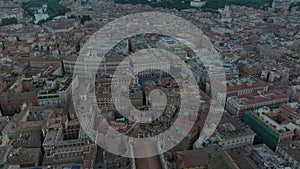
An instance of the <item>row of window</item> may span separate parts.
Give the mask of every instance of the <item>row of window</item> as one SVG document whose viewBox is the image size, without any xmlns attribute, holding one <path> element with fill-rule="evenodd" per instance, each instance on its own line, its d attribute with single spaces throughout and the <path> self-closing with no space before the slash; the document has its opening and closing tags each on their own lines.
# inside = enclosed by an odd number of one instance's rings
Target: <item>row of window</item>
<svg viewBox="0 0 300 169">
<path fill-rule="evenodd" d="M 76 157 L 81 156 L 84 154 L 81 152 L 74 152 L 74 153 L 60 154 L 55 155 L 55 159 L 60 159 L 65 158 Z"/>
<path fill-rule="evenodd" d="M 240 144 L 245 143 L 249 141 L 252 141 L 253 139 L 253 137 L 248 137 L 250 138 L 243 138 L 245 139 L 241 138 L 240 140 L 234 140 L 230 142 L 227 142 L 227 145 L 236 144 Z M 222 143 L 223 146 L 225 146 L 225 143 Z"/>
</svg>

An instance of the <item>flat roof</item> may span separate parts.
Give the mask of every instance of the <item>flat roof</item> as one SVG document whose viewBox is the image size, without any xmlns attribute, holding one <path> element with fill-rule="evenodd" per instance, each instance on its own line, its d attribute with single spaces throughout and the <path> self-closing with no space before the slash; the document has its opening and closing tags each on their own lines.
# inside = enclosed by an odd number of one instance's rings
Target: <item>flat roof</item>
<svg viewBox="0 0 300 169">
<path fill-rule="evenodd" d="M 29 132 L 19 133 L 15 134 L 11 140 L 11 145 L 15 148 L 21 147 L 24 148 L 37 148 L 41 147 L 42 138 L 41 137 L 41 131 L 33 131 Z"/>
<path fill-rule="evenodd" d="M 19 148 L 21 149 L 17 149 L 11 150 L 8 158 L 7 161 L 8 164 L 13 164 L 28 165 L 35 164 L 35 163 L 39 164 L 41 157 L 41 149 L 39 148 Z"/>
</svg>

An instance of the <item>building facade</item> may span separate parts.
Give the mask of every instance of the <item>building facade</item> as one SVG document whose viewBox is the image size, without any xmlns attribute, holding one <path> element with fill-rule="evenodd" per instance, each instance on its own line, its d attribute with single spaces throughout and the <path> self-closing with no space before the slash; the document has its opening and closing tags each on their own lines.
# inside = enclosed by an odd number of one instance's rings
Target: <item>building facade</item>
<svg viewBox="0 0 300 169">
<path fill-rule="evenodd" d="M 297 140 L 293 141 L 290 141 L 282 143 L 281 143 L 277 146 L 276 153 L 278 153 L 284 160 L 288 162 L 288 166 L 289 166 L 294 169 L 300 169 L 300 142 Z"/>
<path fill-rule="evenodd" d="M 229 97 L 227 100 L 226 105 L 226 109 L 232 114 L 236 116 L 242 117 L 244 114 L 246 110 L 256 109 L 257 108 L 265 106 L 275 106 L 289 101 L 289 99 L 287 95 L 279 91 L 275 90 L 271 90 L 264 92 L 252 93 L 245 95 Z"/>
</svg>

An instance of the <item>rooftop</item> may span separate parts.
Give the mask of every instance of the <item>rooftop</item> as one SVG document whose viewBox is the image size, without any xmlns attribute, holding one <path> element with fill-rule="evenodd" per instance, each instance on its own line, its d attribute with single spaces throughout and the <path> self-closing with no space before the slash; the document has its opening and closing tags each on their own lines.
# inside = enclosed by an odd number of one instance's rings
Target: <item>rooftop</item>
<svg viewBox="0 0 300 169">
<path fill-rule="evenodd" d="M 18 148 L 20 149 L 15 149 L 11 150 L 7 161 L 8 164 L 19 164 L 25 166 L 30 166 L 34 164 L 38 164 L 38 166 L 40 161 L 41 155 L 41 149 L 39 148 Z"/>
<path fill-rule="evenodd" d="M 253 93 L 245 95 L 229 97 L 233 100 L 239 105 L 250 105 L 258 103 L 266 102 L 279 99 L 287 99 L 288 101 L 288 96 L 285 94 L 277 90 L 269 90 L 269 91 Z"/>
<path fill-rule="evenodd" d="M 0 159 L 4 159 L 10 149 L 10 146 L 0 146 Z"/>
<path fill-rule="evenodd" d="M 48 22 L 47 21 L 44 25 L 48 27 L 49 27 L 54 30 L 65 29 L 70 29 L 68 28 L 74 27 L 75 19 L 59 19 L 57 20 L 52 20 Z"/>
<path fill-rule="evenodd" d="M 242 127 L 238 130 L 236 129 L 232 123 L 227 123 L 219 125 L 217 130 L 221 137 L 221 141 L 223 139 L 229 139 L 236 138 L 249 135 L 255 135 L 255 131 L 254 133 L 250 128 L 246 128 L 245 126 Z"/>
<path fill-rule="evenodd" d="M 178 40 L 173 38 L 168 37 L 164 37 L 160 39 L 159 42 L 161 42 L 166 45 L 168 46 L 181 45 L 183 44 Z"/>
<path fill-rule="evenodd" d="M 215 135 L 218 139 L 222 141 L 223 140 L 236 138 L 248 135 L 254 135 L 255 133 L 248 127 L 240 121 L 239 121 L 231 116 L 228 112 L 224 112 L 222 118 L 217 127 L 217 134 Z"/>
<path fill-rule="evenodd" d="M 27 132 L 36 131 L 41 129 L 41 124 L 34 121 L 26 122 L 20 122 L 10 121 L 5 127 L 3 131 L 5 133 L 11 135 L 13 135 L 17 133 Z"/>
<path fill-rule="evenodd" d="M 48 89 L 45 89 L 39 90 L 38 94 L 38 98 L 48 98 L 48 96 L 43 96 L 44 95 L 54 95 L 51 97 L 56 98 L 54 97 L 60 97 L 57 95 L 59 92 L 63 92 L 67 90 L 71 84 L 72 82 L 72 77 L 67 76 L 63 76 L 63 77 L 53 75 L 49 75 L 48 78 L 48 79 L 47 83 L 50 84 L 43 87 Z M 49 96 L 50 97 L 52 96 Z"/>
<path fill-rule="evenodd" d="M 284 105 L 290 108 L 299 114 L 300 114 L 300 103 L 298 102 L 293 102 L 289 103 L 285 103 Z"/>
<path fill-rule="evenodd" d="M 225 88 L 225 84 L 217 80 L 214 80 L 213 83 L 214 84 L 213 86 L 219 91 L 225 92 L 227 89 L 227 92 L 243 90 L 251 88 L 257 88 L 268 87 L 268 85 L 266 82 L 255 80 L 257 79 L 249 78 L 242 78 L 238 79 L 230 80 L 226 81 L 226 87 L 228 88 Z"/>
<path fill-rule="evenodd" d="M 12 100 L 10 99 L 18 100 L 26 100 L 34 98 L 36 98 L 36 93 L 34 92 L 24 92 L 20 93 L 10 92 L 4 92 L 0 94 L 0 100 Z"/>
<path fill-rule="evenodd" d="M 260 145 L 255 145 L 252 149 L 252 157 L 256 158 L 255 159 L 259 158 L 260 161 L 264 163 L 262 164 L 258 164 L 261 166 L 259 167 L 276 168 L 283 167 L 283 165 L 285 161 L 277 156 L 277 154 L 275 153 L 268 147 L 264 144 Z"/>
<path fill-rule="evenodd" d="M 34 121 L 37 123 L 39 122 L 37 121 L 43 121 L 49 119 L 50 117 L 54 112 L 54 110 L 45 108 L 46 107 L 38 106 L 29 106 L 27 107 L 19 113 L 14 116 L 13 121 L 17 122 L 21 122 Z"/>
<path fill-rule="evenodd" d="M 280 147 L 282 149 L 288 154 L 292 157 L 298 162 L 300 162 L 300 142 L 299 140 L 296 140 L 292 141 L 288 141 L 279 143 L 278 147 Z"/>
<path fill-rule="evenodd" d="M 30 131 L 32 132 L 21 133 L 15 134 L 11 139 L 11 145 L 15 148 L 20 148 L 18 147 L 27 148 L 37 148 L 41 147 L 41 143 L 42 139 L 41 136 L 41 132 L 39 131 Z"/>
<path fill-rule="evenodd" d="M 265 108 L 260 108 L 260 109 L 253 111 L 256 113 L 252 113 L 253 116 L 258 119 L 262 122 L 269 128 L 273 131 L 276 132 L 278 133 L 276 134 L 285 133 L 294 133 L 294 130 L 296 129 L 300 130 L 300 126 L 297 125 L 291 122 L 290 121 L 289 119 L 285 119 L 284 115 L 282 118 L 280 112 L 272 112 L 265 110 L 266 111 L 261 110 Z"/>
<path fill-rule="evenodd" d="M 184 168 L 199 167 L 208 166 L 209 168 L 216 169 L 221 168 L 226 169 L 230 169 L 234 168 L 234 162 L 230 160 L 229 155 L 224 151 L 217 151 L 213 149 L 208 148 L 204 148 L 204 149 L 191 150 L 183 151 L 179 151 L 175 152 L 175 157 L 178 168 Z"/>
</svg>

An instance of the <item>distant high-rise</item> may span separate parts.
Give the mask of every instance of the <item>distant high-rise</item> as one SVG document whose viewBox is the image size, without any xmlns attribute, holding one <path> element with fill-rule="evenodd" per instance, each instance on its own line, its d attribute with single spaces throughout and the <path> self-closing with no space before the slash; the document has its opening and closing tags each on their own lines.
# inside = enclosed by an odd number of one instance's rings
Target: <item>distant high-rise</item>
<svg viewBox="0 0 300 169">
<path fill-rule="evenodd" d="M 199 8 L 205 5 L 206 3 L 206 1 L 200 0 L 193 0 L 192 2 L 191 0 L 190 6 L 193 7 L 199 7 Z"/>
<path fill-rule="evenodd" d="M 287 89 L 287 93 L 289 96 L 291 101 L 300 101 L 300 85 L 296 85 L 298 86 L 293 86 L 289 87 L 288 91 Z"/>
<path fill-rule="evenodd" d="M 129 54 L 133 52 L 133 49 L 132 44 L 129 38 L 126 42 L 126 45 L 123 51 L 124 54 Z"/>
</svg>

